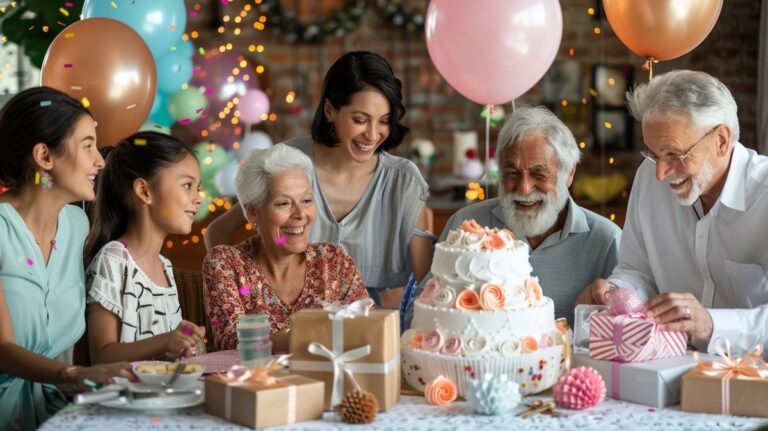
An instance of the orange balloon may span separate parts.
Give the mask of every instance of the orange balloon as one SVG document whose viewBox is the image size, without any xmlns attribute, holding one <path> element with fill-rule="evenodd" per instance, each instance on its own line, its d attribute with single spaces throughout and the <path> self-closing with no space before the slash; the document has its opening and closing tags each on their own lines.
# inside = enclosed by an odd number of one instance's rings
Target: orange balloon
<svg viewBox="0 0 768 431">
<path fill-rule="evenodd" d="M 721 12 L 723 0 L 602 0 L 606 16 L 612 28 L 621 41 L 631 50 L 642 57 L 658 60 L 670 60 L 684 55 L 700 44 L 712 30 Z"/>
<path fill-rule="evenodd" d="M 99 147 L 116 145 L 122 139 L 137 131 L 145 121 L 152 107 L 156 92 L 156 68 L 151 52 L 140 36 L 128 26 L 118 21 L 106 18 L 89 18 L 75 23 L 62 30 L 49 47 L 42 68 L 41 84 L 58 89 L 81 101 L 91 111 L 96 122 L 97 143 Z"/>
</svg>

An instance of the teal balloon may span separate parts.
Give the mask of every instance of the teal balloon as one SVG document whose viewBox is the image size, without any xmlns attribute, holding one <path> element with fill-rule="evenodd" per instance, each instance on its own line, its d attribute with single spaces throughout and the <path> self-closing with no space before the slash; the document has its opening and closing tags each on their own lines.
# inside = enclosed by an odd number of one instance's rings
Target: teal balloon
<svg viewBox="0 0 768 431">
<path fill-rule="evenodd" d="M 184 41 L 182 40 L 176 44 L 176 50 L 181 54 L 185 56 L 192 57 L 195 52 L 195 48 L 193 43 L 189 40 Z"/>
<path fill-rule="evenodd" d="M 190 87 L 172 94 L 168 99 L 167 107 L 170 114 L 175 120 L 180 121 L 184 124 L 194 121 L 201 117 L 207 105 L 207 100 L 198 87 Z"/>
<path fill-rule="evenodd" d="M 181 39 L 186 27 L 187 14 L 184 0 L 85 0 L 82 11 L 82 18 L 103 17 L 110 18 L 123 22 L 136 31 L 145 41 L 155 59 L 164 55 Z M 116 7 L 111 6 L 113 2 Z"/>
<path fill-rule="evenodd" d="M 156 59 L 157 73 L 157 85 L 158 91 L 169 93 L 175 93 L 181 90 L 182 85 L 190 81 L 193 75 L 193 65 L 192 58 L 184 55 L 176 50 L 165 54 L 161 57 Z"/>
<path fill-rule="evenodd" d="M 139 131 L 149 131 L 166 134 L 167 135 L 171 135 L 170 127 L 166 126 L 162 126 L 151 121 L 145 121 L 141 127 L 140 127 Z"/>
<path fill-rule="evenodd" d="M 151 110 L 149 116 L 149 120 L 161 126 L 165 126 L 167 127 L 173 124 L 175 120 L 171 115 L 168 109 L 167 102 L 169 96 L 164 93 L 158 92 L 156 96 Z"/>
<path fill-rule="evenodd" d="M 214 184 L 213 180 L 216 173 L 221 167 L 232 161 L 231 155 L 223 148 L 219 145 L 207 142 L 203 142 L 194 146 L 193 150 L 200 165 L 203 185 L 205 186 Z M 210 188 L 206 187 L 209 192 L 213 192 L 214 187 Z"/>
</svg>

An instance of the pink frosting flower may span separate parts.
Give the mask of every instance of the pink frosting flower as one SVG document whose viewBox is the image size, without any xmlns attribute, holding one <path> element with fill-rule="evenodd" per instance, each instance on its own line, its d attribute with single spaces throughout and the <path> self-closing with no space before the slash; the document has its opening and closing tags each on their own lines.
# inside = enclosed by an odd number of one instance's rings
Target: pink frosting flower
<svg viewBox="0 0 768 431">
<path fill-rule="evenodd" d="M 438 329 L 433 329 L 424 335 L 422 339 L 421 346 L 422 349 L 427 351 L 434 352 L 438 352 L 443 346 L 444 342 L 444 338 Z"/>
<path fill-rule="evenodd" d="M 430 305 L 432 304 L 432 299 L 434 292 L 438 289 L 442 287 L 437 277 L 432 277 L 427 283 L 424 289 L 419 296 L 422 303 Z"/>
<path fill-rule="evenodd" d="M 491 283 L 487 283 L 481 287 L 479 301 L 483 310 L 500 310 L 504 308 L 505 304 L 505 293 L 501 286 Z"/>
<path fill-rule="evenodd" d="M 538 278 L 534 277 L 525 280 L 525 287 L 529 300 L 534 303 L 537 303 L 543 297 L 542 289 L 539 283 Z"/>
<path fill-rule="evenodd" d="M 480 226 L 474 219 L 465 221 L 460 225 L 458 229 L 466 232 L 473 233 L 480 235 L 484 235 L 484 230 L 482 226 Z"/>
<path fill-rule="evenodd" d="M 556 344 L 555 339 L 551 333 L 545 333 L 541 336 L 540 345 L 543 348 L 548 348 L 553 346 Z"/>
<path fill-rule="evenodd" d="M 455 308 L 462 310 L 482 310 L 478 294 L 473 290 L 469 289 L 465 289 L 457 296 L 455 304 Z"/>
<path fill-rule="evenodd" d="M 463 343 L 462 339 L 457 337 L 452 337 L 447 340 L 442 348 L 440 353 L 450 356 L 457 356 L 462 353 Z"/>
</svg>

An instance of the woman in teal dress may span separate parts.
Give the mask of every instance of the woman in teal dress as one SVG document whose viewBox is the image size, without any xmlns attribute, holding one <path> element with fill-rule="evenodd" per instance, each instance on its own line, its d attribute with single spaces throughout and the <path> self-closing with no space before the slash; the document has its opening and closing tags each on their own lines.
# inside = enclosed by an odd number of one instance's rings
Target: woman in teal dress
<svg viewBox="0 0 768 431">
<path fill-rule="evenodd" d="M 0 430 L 35 429 L 47 418 L 67 403 L 64 393 L 87 389 L 89 385 L 110 382 L 114 376 L 132 377 L 129 364 L 121 363 L 87 367 L 74 367 L 56 359 L 74 345 L 85 330 L 85 295 L 82 250 L 89 226 L 86 216 L 81 209 L 67 203 L 94 199 L 94 179 L 105 163 L 96 146 L 95 125 L 90 113 L 76 100 L 54 89 L 40 87 L 27 90 L 13 97 L 0 112 L 0 185 L 10 189 L 0 196 L 0 348 Z"/>
</svg>

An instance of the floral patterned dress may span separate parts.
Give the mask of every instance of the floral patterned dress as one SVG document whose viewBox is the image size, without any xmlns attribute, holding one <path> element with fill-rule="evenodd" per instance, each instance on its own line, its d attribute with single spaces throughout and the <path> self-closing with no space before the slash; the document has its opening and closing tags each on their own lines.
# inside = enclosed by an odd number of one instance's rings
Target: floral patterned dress
<svg viewBox="0 0 768 431">
<path fill-rule="evenodd" d="M 303 309 L 323 308 L 321 301 L 346 304 L 368 297 L 368 293 L 352 258 L 340 247 L 326 243 L 310 243 L 305 252 L 305 285 L 294 304 L 285 303 L 270 284 L 256 260 L 257 238 L 252 237 L 235 246 L 221 245 L 210 250 L 203 263 L 203 277 L 205 288 L 205 307 L 211 323 L 215 348 L 219 350 L 236 349 L 238 344 L 236 328 L 240 314 L 263 313 L 268 315 L 272 332 L 276 332 L 288 326 L 290 314 Z"/>
</svg>

